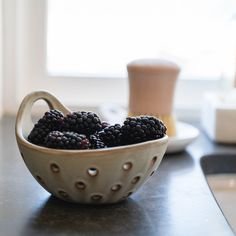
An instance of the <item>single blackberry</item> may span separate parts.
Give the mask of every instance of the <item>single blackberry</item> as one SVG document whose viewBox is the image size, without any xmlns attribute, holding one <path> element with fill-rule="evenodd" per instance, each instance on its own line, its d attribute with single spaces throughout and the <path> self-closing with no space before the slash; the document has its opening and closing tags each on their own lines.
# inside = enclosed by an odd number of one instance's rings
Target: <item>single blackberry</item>
<svg viewBox="0 0 236 236">
<path fill-rule="evenodd" d="M 46 147 L 60 149 L 88 149 L 90 145 L 90 143 L 88 139 L 87 139 L 85 135 L 78 134 L 73 132 L 67 132 L 53 131 L 49 133 L 45 139 L 45 143 Z"/>
<path fill-rule="evenodd" d="M 44 115 L 38 122 L 40 124 L 42 123 L 43 124 L 47 123 L 55 127 L 55 128 L 59 128 L 60 129 L 64 119 L 64 117 L 63 113 L 57 110 L 49 110 L 51 111 L 47 111 Z"/>
<path fill-rule="evenodd" d="M 93 134 L 96 132 L 101 130 L 102 129 L 102 125 L 100 120 L 98 116 L 94 113 L 92 112 L 88 112 L 82 111 L 80 112 L 74 112 L 70 114 L 67 115 L 64 119 L 63 126 L 63 130 L 67 131 L 71 131 L 82 134 L 89 135 Z"/>
<path fill-rule="evenodd" d="M 105 148 L 106 146 L 102 140 L 96 135 L 90 135 L 89 139 L 90 143 L 90 148 L 93 149 L 98 149 Z"/>
<path fill-rule="evenodd" d="M 142 142 L 155 139 L 162 138 L 166 133 L 166 128 L 164 124 L 158 119 L 154 117 L 150 116 L 142 116 L 138 117 L 128 117 L 124 122 L 124 124 L 121 129 L 122 131 L 122 136 L 123 144 L 130 144 Z"/>
<path fill-rule="evenodd" d="M 50 131 L 51 133 L 51 126 L 50 126 L 46 124 L 40 124 L 36 123 L 34 127 L 30 133 L 28 137 L 28 140 L 32 143 L 39 145 L 42 145 L 44 141 L 45 138 Z"/>
<path fill-rule="evenodd" d="M 28 137 L 28 140 L 32 143 L 39 145 L 42 145 L 44 141 L 44 140 L 48 133 L 54 130 L 60 130 L 63 122 L 64 117 L 62 113 L 60 111 L 56 110 L 51 110 L 47 112 L 46 112 L 42 118 L 34 125 L 34 127 L 30 133 Z"/>
<path fill-rule="evenodd" d="M 101 131 L 98 134 L 100 138 L 105 144 L 106 146 L 110 147 L 117 146 L 121 145 L 121 139 L 122 135 L 121 130 L 121 126 L 118 124 L 114 124 L 116 125 L 112 125 L 105 128 Z"/>
</svg>

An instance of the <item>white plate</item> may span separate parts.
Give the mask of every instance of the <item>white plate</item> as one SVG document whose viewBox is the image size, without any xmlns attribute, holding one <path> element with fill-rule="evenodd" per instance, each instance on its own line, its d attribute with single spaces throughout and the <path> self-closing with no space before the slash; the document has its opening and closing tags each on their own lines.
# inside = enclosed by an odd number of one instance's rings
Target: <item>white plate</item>
<svg viewBox="0 0 236 236">
<path fill-rule="evenodd" d="M 198 129 L 189 124 L 181 122 L 177 122 L 176 132 L 176 136 L 172 137 L 169 138 L 168 148 L 167 149 L 167 153 L 174 153 L 182 151 L 192 142 L 198 137 L 199 133 Z"/>
<path fill-rule="evenodd" d="M 176 136 L 172 137 L 169 138 L 168 148 L 167 149 L 167 153 L 174 153 L 182 151 L 192 142 L 198 137 L 199 133 L 198 129 L 189 124 L 181 122 L 177 122 L 176 129 Z M 99 111 L 103 118 L 111 124 L 118 123 L 123 123 L 124 120 L 127 115 L 127 110 L 123 107 L 117 104 L 105 103 L 107 104 L 104 104 L 99 107 Z"/>
</svg>

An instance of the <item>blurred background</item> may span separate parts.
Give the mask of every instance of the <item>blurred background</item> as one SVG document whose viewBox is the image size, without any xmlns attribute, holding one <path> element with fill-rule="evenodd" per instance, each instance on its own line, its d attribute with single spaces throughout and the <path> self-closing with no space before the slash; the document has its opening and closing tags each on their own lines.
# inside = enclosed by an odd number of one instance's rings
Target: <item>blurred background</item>
<svg viewBox="0 0 236 236">
<path fill-rule="evenodd" d="M 0 22 L 0 49 L 1 54 L 0 63 L 0 90 L 1 114 L 15 114 L 22 99 L 25 95 L 33 90 L 45 89 L 55 94 L 66 105 L 78 108 L 83 107 L 95 110 L 103 103 L 115 103 L 126 107 L 128 103 L 128 85 L 126 65 L 129 61 L 138 58 L 163 58 L 172 60 L 181 66 L 181 72 L 177 86 L 175 105 L 175 112 L 180 116 L 198 117 L 203 99 L 203 93 L 211 91 L 226 91 L 232 87 L 235 76 L 236 58 L 236 0 L 125 0 L 115 1 L 101 0 L 97 1 L 65 0 L 1 0 L 0 11 L 1 15 Z"/>
</svg>

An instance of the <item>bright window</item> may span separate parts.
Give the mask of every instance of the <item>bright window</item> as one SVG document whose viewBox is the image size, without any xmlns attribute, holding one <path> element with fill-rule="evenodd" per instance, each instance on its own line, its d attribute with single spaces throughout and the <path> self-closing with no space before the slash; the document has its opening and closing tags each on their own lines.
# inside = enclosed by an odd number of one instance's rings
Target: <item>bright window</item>
<svg viewBox="0 0 236 236">
<path fill-rule="evenodd" d="M 198 79 L 217 79 L 223 74 L 232 72 L 235 61 L 236 32 L 235 27 L 236 0 L 230 0 L 122 0 L 118 1 L 102 0 L 97 1 L 91 0 L 48 0 L 47 41 L 47 68 L 50 75 L 61 76 L 94 77 L 126 77 L 126 64 L 133 59 L 147 57 L 166 57 L 174 60 L 182 66 L 182 77 Z"/>
</svg>

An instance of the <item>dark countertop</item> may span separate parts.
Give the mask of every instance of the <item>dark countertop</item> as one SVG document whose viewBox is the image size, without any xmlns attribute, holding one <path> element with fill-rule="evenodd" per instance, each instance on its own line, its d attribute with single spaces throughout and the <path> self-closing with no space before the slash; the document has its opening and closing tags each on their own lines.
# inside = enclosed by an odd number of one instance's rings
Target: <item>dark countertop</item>
<svg viewBox="0 0 236 236">
<path fill-rule="evenodd" d="M 0 235 L 5 236 L 24 235 L 22 236 L 35 235 L 145 235 L 181 236 L 202 235 L 233 235 L 233 234 L 209 189 L 200 165 L 200 159 L 203 155 L 215 153 L 236 153 L 236 147 L 230 146 L 216 145 L 212 143 L 202 133 L 199 139 L 189 146 L 185 152 L 175 155 L 166 155 L 156 173 L 143 187 L 128 200 L 118 204 L 101 206 L 88 206 L 76 205 L 64 202 L 53 197 L 36 182 L 27 169 L 20 156 L 16 143 L 14 133 L 14 118 L 5 118 L 1 122 L 0 131 Z"/>
</svg>

